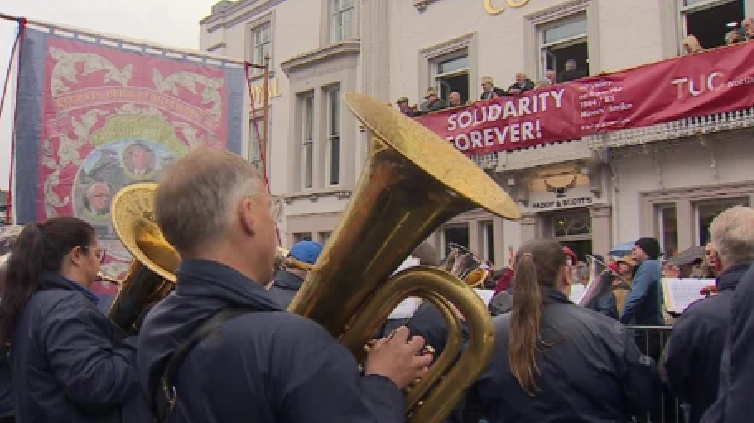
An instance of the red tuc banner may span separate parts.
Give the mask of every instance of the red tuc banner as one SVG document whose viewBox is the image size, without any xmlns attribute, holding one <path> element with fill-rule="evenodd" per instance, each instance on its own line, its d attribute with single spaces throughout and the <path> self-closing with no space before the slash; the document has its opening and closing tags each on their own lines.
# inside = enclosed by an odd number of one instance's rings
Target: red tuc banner
<svg viewBox="0 0 754 423">
<path fill-rule="evenodd" d="M 504 97 L 417 118 L 420 122 L 451 142 L 460 150 L 468 154 L 480 154 L 518 149 L 551 142 L 575 139 L 598 132 L 641 127 L 687 118 L 711 115 L 745 109 L 754 105 L 754 42 L 681 57 L 619 72 L 586 78 L 525 93 L 520 96 Z"/>
</svg>

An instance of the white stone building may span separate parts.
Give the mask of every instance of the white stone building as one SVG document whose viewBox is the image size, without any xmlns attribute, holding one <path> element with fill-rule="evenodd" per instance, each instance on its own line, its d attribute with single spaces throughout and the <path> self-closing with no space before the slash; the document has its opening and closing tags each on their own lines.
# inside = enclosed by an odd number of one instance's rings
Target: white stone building
<svg viewBox="0 0 754 423">
<path fill-rule="evenodd" d="M 575 59 L 581 69 L 593 75 L 673 57 L 681 53 L 681 40 L 688 34 L 695 34 L 705 48 L 721 45 L 729 23 L 754 13 L 754 0 L 242 0 L 215 4 L 211 15 L 202 20 L 201 49 L 256 62 L 269 53 L 273 66 L 269 163 L 272 190 L 287 197 L 284 244 L 304 238 L 326 241 L 347 203 L 366 154 L 367 136 L 347 109 L 335 100 L 345 91 L 359 91 L 390 103 L 406 95 L 416 104 L 429 87 L 438 87 L 443 94 L 459 90 L 464 100 L 480 98 L 480 77 L 490 75 L 501 88 L 512 84 L 515 73 L 523 71 L 534 80 L 542 79 L 545 69 L 561 69 L 567 59 Z M 692 131 L 683 125 L 667 125 L 519 151 L 473 158 L 521 202 L 525 217 L 519 222 L 505 221 L 480 212 L 466 213 L 439 229 L 433 239 L 441 252 L 449 241 L 463 243 L 500 265 L 507 261 L 509 248 L 535 237 L 556 237 L 581 253 L 606 254 L 612 245 L 646 235 L 657 236 L 669 252 L 705 242 L 708 223 L 724 204 L 754 204 L 754 167 L 749 166 L 754 149 L 748 141 L 749 132 L 702 120 L 693 123 L 696 132 L 706 132 L 704 136 L 687 137 Z M 737 126 L 750 126 L 751 116 L 737 115 Z M 257 87 L 262 81 L 255 75 L 251 83 Z M 572 201 L 552 202 L 558 195 Z M 250 150 L 252 160 L 259 156 Z"/>
</svg>

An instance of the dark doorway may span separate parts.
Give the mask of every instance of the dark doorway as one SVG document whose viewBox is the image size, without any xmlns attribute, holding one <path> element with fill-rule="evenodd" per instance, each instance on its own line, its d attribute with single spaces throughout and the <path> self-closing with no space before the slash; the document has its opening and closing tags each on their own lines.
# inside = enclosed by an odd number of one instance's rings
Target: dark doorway
<svg viewBox="0 0 754 423">
<path fill-rule="evenodd" d="M 460 74 L 445 76 L 437 78 L 438 83 L 440 87 L 440 94 L 442 99 L 447 101 L 451 92 L 455 91 L 460 92 L 462 104 L 465 104 L 469 99 L 469 74 L 465 72 Z"/>
<path fill-rule="evenodd" d="M 570 248 L 577 256 L 579 261 L 586 262 L 587 255 L 592 255 L 592 240 L 578 240 L 576 241 L 560 241 L 561 244 Z"/>
<path fill-rule="evenodd" d="M 588 75 L 589 73 L 588 46 L 588 42 L 584 41 L 581 42 L 565 46 L 550 47 L 545 54 L 546 54 L 546 62 L 547 70 L 555 70 L 558 74 L 565 70 L 565 65 L 568 60 L 571 59 L 575 60 L 577 64 L 577 69 L 583 71 Z"/>
<path fill-rule="evenodd" d="M 699 41 L 702 47 L 706 49 L 718 47 L 725 45 L 725 35 L 731 30 L 740 27 L 740 23 L 744 18 L 744 0 L 735 0 L 727 3 L 717 5 L 686 14 L 686 20 L 687 34 L 695 36 Z M 733 23 L 737 24 L 735 28 L 727 25 Z"/>
<path fill-rule="evenodd" d="M 453 244 L 457 244 L 468 248 L 470 247 L 469 232 L 468 226 L 452 226 L 444 228 L 445 244 L 445 254 L 446 258 L 450 250 L 449 245 Z"/>
</svg>

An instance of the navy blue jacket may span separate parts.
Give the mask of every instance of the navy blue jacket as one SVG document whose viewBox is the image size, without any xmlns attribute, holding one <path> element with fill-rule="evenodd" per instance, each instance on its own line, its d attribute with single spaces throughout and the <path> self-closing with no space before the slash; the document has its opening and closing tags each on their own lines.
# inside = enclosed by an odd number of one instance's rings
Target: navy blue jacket
<svg viewBox="0 0 754 423">
<path fill-rule="evenodd" d="M 620 321 L 625 324 L 648 325 L 664 325 L 664 318 L 662 312 L 663 296 L 660 282 L 662 278 L 662 271 L 660 262 L 656 260 L 646 260 L 640 264 L 635 273 L 631 289 L 627 296 L 623 312 Z"/>
<path fill-rule="evenodd" d="M 470 390 L 469 395 L 480 400 L 485 415 L 490 422 L 545 423 L 549 422 L 620 423 L 631 421 L 629 417 L 646 411 L 659 391 L 661 385 L 651 358 L 642 356 L 635 343 L 633 333 L 615 320 L 570 302 L 564 294 L 551 289 L 548 293 L 543 313 L 542 336 L 542 352 L 537 353 L 537 363 L 541 373 L 536 379 L 538 390 L 532 398 L 521 388 L 510 367 L 508 353 L 510 313 L 494 317 L 496 337 L 493 360 L 489 368 Z"/>
<path fill-rule="evenodd" d="M 686 309 L 674 324 L 671 336 L 665 351 L 664 366 L 666 382 L 675 396 L 681 401 L 690 404 L 690 423 L 698 423 L 706 409 L 714 402 L 717 396 L 720 371 L 720 361 L 730 321 L 730 310 L 735 288 L 750 266 L 732 266 L 719 276 L 716 282 L 719 294 L 696 302 Z"/>
<path fill-rule="evenodd" d="M 303 284 L 303 280 L 296 275 L 284 270 L 276 272 L 273 284 L 268 291 L 271 297 L 277 301 L 283 309 L 288 307 Z"/>
<path fill-rule="evenodd" d="M 751 308 L 754 303 L 754 265 L 746 271 L 741 279 L 731 299 L 729 326 L 720 363 L 721 368 L 717 401 L 702 416 L 701 423 L 750 423 L 754 414 L 754 402 L 751 395 L 751 389 L 754 384 L 754 315 Z"/>
<path fill-rule="evenodd" d="M 19 316 L 12 341 L 10 359 L 14 402 L 17 408 L 18 423 L 31 422 L 142 422 L 149 418 L 148 409 L 139 389 L 134 368 L 135 351 L 130 339 L 125 339 L 122 331 L 96 307 L 96 295 L 57 274 L 47 273 L 42 275 L 42 289 L 33 295 Z"/>
<path fill-rule="evenodd" d="M 14 405 L 11 384 L 10 365 L 8 361 L 7 352 L 6 348 L 0 348 L 0 419 L 14 415 Z"/>
<path fill-rule="evenodd" d="M 231 423 L 236 422 L 277 423 L 402 422 L 406 411 L 403 394 L 393 382 L 382 376 L 361 376 L 353 356 L 318 324 L 305 318 L 285 312 L 263 287 L 231 268 L 215 262 L 196 260 L 183 261 L 178 270 L 176 290 L 150 311 L 141 329 L 138 348 L 138 368 L 140 382 L 150 398 L 154 395 L 171 354 L 193 334 L 198 327 L 219 310 L 230 307 L 249 308 L 256 312 L 237 316 L 227 321 L 212 335 L 197 345 L 187 356 L 174 378 L 178 396 L 176 407 L 170 419 L 170 423 Z"/>
</svg>

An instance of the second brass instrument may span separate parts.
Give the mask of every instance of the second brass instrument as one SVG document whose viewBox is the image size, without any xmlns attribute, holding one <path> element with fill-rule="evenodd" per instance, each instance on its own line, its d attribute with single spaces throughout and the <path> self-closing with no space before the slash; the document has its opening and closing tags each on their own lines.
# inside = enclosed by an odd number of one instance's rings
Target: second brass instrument
<svg viewBox="0 0 754 423">
<path fill-rule="evenodd" d="M 366 356 L 364 347 L 396 306 L 406 297 L 415 296 L 431 302 L 441 311 L 448 325 L 448 341 L 444 352 L 432 366 L 428 375 L 407 393 L 408 422 L 439 423 L 445 418 L 489 363 L 494 347 L 494 332 L 491 318 L 486 306 L 477 294 L 457 277 L 439 269 L 420 266 L 408 269 L 391 276 L 416 247 L 446 221 L 459 214 L 480 207 L 502 217 L 520 218 L 518 205 L 488 176 L 474 163 L 433 132 L 381 102 L 359 94 L 346 94 L 345 101 L 362 123 L 374 134 L 368 159 L 350 202 L 334 232 L 289 308 L 293 312 L 307 317 L 321 324 L 360 360 Z M 456 357 L 462 352 L 461 323 L 454 310 L 458 310 L 468 324 L 470 335 L 468 345 L 462 357 L 456 362 Z"/>
<path fill-rule="evenodd" d="M 443 265 L 444 270 L 458 277 L 472 287 L 477 287 L 483 284 L 489 275 L 489 271 L 482 267 L 483 261 L 467 248 L 457 244 L 449 244 L 451 251 L 448 255 Z"/>
<path fill-rule="evenodd" d="M 114 228 L 121 241 L 134 258 L 126 278 L 119 283 L 120 289 L 108 313 L 109 317 L 130 335 L 134 335 L 138 333 L 141 320 L 152 306 L 166 296 L 171 291 L 176 280 L 175 271 L 180 261 L 180 256 L 164 238 L 154 218 L 154 193 L 158 184 L 152 183 L 140 183 L 127 186 L 117 193 L 111 206 Z"/>
</svg>

